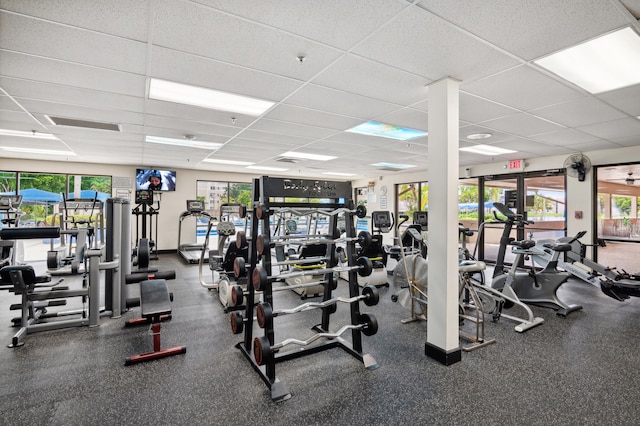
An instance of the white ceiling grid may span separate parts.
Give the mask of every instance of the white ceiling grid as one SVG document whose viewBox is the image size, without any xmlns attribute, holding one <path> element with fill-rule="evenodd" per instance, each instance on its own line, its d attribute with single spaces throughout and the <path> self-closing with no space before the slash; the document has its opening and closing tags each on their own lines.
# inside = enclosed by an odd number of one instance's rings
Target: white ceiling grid
<svg viewBox="0 0 640 426">
<path fill-rule="evenodd" d="M 0 0 L 0 128 L 54 133 L 62 142 L 0 136 L 0 146 L 71 149 L 76 155 L 62 160 L 256 173 L 242 167 L 202 162 L 206 158 L 254 162 L 261 166 L 289 168 L 283 176 L 317 177 L 326 171 L 355 173 L 355 177 L 371 177 L 398 172 L 381 170 L 371 164 L 381 162 L 413 164 L 415 172 L 427 169 L 428 136 L 405 142 L 344 132 L 368 119 L 428 132 L 427 85 L 446 76 L 460 80 L 460 147 L 484 143 L 518 151 L 493 158 L 498 161 L 640 145 L 640 84 L 594 96 L 534 65 L 533 60 L 628 25 L 638 31 L 639 0 L 550 0 L 543 2 L 515 2 L 511 0 L 426 1 L 410 0 L 137 0 Z M 276 105 L 258 117 L 147 99 L 149 78 L 164 79 L 273 101 Z M 144 143 L 145 135 L 181 138 L 192 134 L 197 140 L 222 143 L 216 151 Z M 54 126 L 46 119 L 47 115 L 120 124 L 121 132 Z M 288 163 L 277 160 L 288 150 L 338 156 L 335 160 Z M 461 151 L 460 166 L 485 163 L 492 158 Z M 4 158 L 52 159 L 46 155 L 0 152 Z M 493 137 L 478 142 L 466 139 L 470 133 L 491 133 Z"/>
</svg>

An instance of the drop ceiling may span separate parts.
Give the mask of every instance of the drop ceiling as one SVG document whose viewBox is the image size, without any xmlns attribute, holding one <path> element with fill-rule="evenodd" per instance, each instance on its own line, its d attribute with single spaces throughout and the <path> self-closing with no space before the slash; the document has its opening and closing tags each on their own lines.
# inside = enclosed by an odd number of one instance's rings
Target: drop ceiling
<svg viewBox="0 0 640 426">
<path fill-rule="evenodd" d="M 593 95 L 537 67 L 532 61 L 562 49 L 624 27 L 640 28 L 637 19 L 640 0 L 551 0 L 543 2 L 515 2 L 511 0 L 458 1 L 360 0 L 136 0 L 0 0 L 0 129 L 54 133 L 60 141 L 0 136 L 0 146 L 70 150 L 77 155 L 54 160 L 175 168 L 245 172 L 244 167 L 202 162 L 206 158 L 252 162 L 259 166 L 288 168 L 278 175 L 318 177 L 327 172 L 349 172 L 360 178 L 398 173 L 371 165 L 380 162 L 416 165 L 411 171 L 427 170 L 428 136 L 405 142 L 344 132 L 365 121 L 372 120 L 428 132 L 428 85 L 447 76 L 460 80 L 460 147 L 476 143 L 465 138 L 470 133 L 491 133 L 493 137 L 480 142 L 518 151 L 493 158 L 461 152 L 460 166 L 640 145 L 640 85 Z M 261 116 L 255 117 L 148 99 L 149 78 L 158 78 L 272 101 L 276 104 Z M 222 143 L 217 151 L 145 144 L 145 135 L 179 138 L 191 135 L 198 140 Z M 55 125 L 46 116 L 116 125 L 119 131 Z M 335 160 L 286 162 L 278 161 L 288 151 L 335 155 Z M 52 160 L 51 156 L 0 151 L 2 157 Z"/>
</svg>

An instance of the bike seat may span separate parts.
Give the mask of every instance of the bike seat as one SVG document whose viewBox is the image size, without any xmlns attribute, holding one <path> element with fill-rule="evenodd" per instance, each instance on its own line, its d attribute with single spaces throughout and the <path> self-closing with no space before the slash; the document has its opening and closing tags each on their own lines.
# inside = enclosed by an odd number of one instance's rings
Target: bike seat
<svg viewBox="0 0 640 426">
<path fill-rule="evenodd" d="M 525 250 L 529 249 L 535 246 L 536 242 L 532 240 L 523 240 L 521 241 L 513 241 L 509 243 L 509 244 Z"/>
<path fill-rule="evenodd" d="M 543 247 L 559 252 L 566 252 L 571 250 L 572 248 L 571 244 L 565 243 L 547 243 L 542 245 L 545 246 Z"/>
</svg>

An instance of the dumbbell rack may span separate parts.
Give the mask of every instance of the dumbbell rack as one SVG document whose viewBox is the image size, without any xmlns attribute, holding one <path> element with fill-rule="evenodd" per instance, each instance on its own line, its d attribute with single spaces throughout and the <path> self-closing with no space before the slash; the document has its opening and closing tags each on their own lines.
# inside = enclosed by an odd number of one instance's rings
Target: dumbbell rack
<svg viewBox="0 0 640 426">
<path fill-rule="evenodd" d="M 340 182 L 273 178 L 264 176 L 253 181 L 253 203 L 251 215 L 251 226 L 249 242 L 249 281 L 245 312 L 244 339 L 236 345 L 270 389 L 272 401 L 281 401 L 291 397 L 286 385 L 276 377 L 276 363 L 316 353 L 332 348 L 339 347 L 363 363 L 366 369 L 374 369 L 379 366 L 371 354 L 362 354 L 362 340 L 363 328 L 358 326 L 364 319 L 374 322 L 372 329 L 378 327 L 372 314 L 361 314 L 359 305 L 360 289 L 357 278 L 357 267 L 355 243 L 356 239 L 351 184 L 347 182 Z M 253 338 L 253 325 L 255 310 L 254 298 L 256 285 L 262 290 L 263 301 L 274 307 L 273 295 L 270 278 L 267 285 L 256 283 L 259 278 L 258 274 L 252 273 L 260 261 L 263 268 L 271 278 L 272 272 L 271 249 L 265 246 L 260 256 L 258 252 L 258 235 L 270 235 L 270 217 L 276 212 L 285 208 L 308 209 L 317 209 L 322 211 L 343 212 L 347 231 L 346 252 L 349 266 L 354 267 L 349 272 L 348 280 L 350 304 L 350 317 L 351 323 L 332 335 L 330 329 L 331 315 L 336 312 L 337 303 L 327 302 L 327 306 L 319 308 L 321 312 L 321 323 L 312 328 L 319 334 L 310 339 L 299 349 L 291 351 L 270 350 L 269 356 L 264 356 L 261 348 L 257 357 L 255 346 L 260 340 L 274 346 L 275 338 L 274 321 L 268 321 L 264 328 L 264 338 Z M 326 262 L 328 272 L 324 275 L 325 279 L 323 302 L 331 300 L 337 279 L 331 269 L 337 266 L 335 251 L 335 244 L 327 244 Z M 329 234 L 337 238 L 340 234 L 337 227 L 338 214 L 329 214 Z M 351 343 L 338 335 L 350 329 L 352 333 Z M 318 200 L 318 202 L 299 203 L 299 199 Z M 373 334 L 376 330 L 369 330 L 368 335 Z M 332 337 L 327 340 L 321 337 Z"/>
</svg>

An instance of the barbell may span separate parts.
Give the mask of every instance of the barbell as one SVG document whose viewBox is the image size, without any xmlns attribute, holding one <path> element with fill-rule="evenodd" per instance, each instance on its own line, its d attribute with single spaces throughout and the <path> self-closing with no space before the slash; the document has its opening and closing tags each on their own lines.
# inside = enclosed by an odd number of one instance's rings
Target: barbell
<svg viewBox="0 0 640 426">
<path fill-rule="evenodd" d="M 272 288 L 272 292 L 304 288 L 313 287 L 320 285 L 326 285 L 328 280 L 320 280 L 318 281 L 306 282 L 298 284 L 287 284 L 280 287 Z M 239 285 L 235 285 L 231 287 L 231 295 L 233 306 L 238 306 L 242 305 L 244 301 L 244 296 L 249 293 Z M 337 287 L 337 280 L 333 279 L 332 282 L 333 283 L 332 290 L 335 290 Z"/>
<path fill-rule="evenodd" d="M 265 218 L 267 214 L 274 213 L 287 213 L 289 212 L 303 216 L 308 214 L 307 212 L 303 212 L 290 207 L 274 208 L 269 208 L 264 204 L 258 204 L 255 209 L 256 218 L 261 219 Z M 354 209 L 340 208 L 330 211 L 320 210 L 322 209 L 314 210 L 311 212 L 328 216 L 333 216 L 342 213 L 355 214 L 358 218 L 362 218 L 366 217 L 367 210 L 365 205 L 359 205 Z"/>
<path fill-rule="evenodd" d="M 265 336 L 254 338 L 253 351 L 256 364 L 261 366 L 272 361 L 274 356 L 275 352 L 284 347 L 291 344 L 295 344 L 303 347 L 308 345 L 321 338 L 334 338 L 338 337 L 348 330 L 359 330 L 367 336 L 374 335 L 378 329 L 378 323 L 374 315 L 370 313 L 363 313 L 358 316 L 358 324 L 354 325 L 346 325 L 341 328 L 335 333 L 318 333 L 306 340 L 301 340 L 292 338 L 287 339 L 282 342 L 271 345 L 268 338 Z"/>
<path fill-rule="evenodd" d="M 378 289 L 374 286 L 365 286 L 362 291 L 361 295 L 349 298 L 339 297 L 334 298 L 321 302 L 308 302 L 300 305 L 294 308 L 274 310 L 269 302 L 260 302 L 256 308 L 256 319 L 260 328 L 266 328 L 271 329 L 273 318 L 279 316 L 302 312 L 315 309 L 331 306 L 335 306 L 338 302 L 347 303 L 353 303 L 362 300 L 368 306 L 372 306 L 377 304 L 379 300 L 379 294 Z"/>
<path fill-rule="evenodd" d="M 277 245 L 284 245 L 293 241 L 298 245 L 303 246 L 325 244 L 331 244 L 354 241 L 358 242 L 362 248 L 368 248 L 372 243 L 372 235 L 366 231 L 360 231 L 356 237 L 326 238 L 315 236 L 283 236 L 286 238 L 276 238 L 273 241 L 269 235 L 262 234 L 257 237 L 256 246 L 258 254 L 263 255 L 265 251 L 265 249 L 274 247 Z"/>
<path fill-rule="evenodd" d="M 344 266 L 329 268 L 322 268 L 291 272 L 274 276 L 269 276 L 264 268 L 260 265 L 255 267 L 252 273 L 252 282 L 255 290 L 259 291 L 270 283 L 270 280 L 277 279 L 285 279 L 300 276 L 325 274 L 329 273 L 356 270 L 360 276 L 370 276 L 373 270 L 373 265 L 370 259 L 367 257 L 361 256 L 356 261 L 357 265 L 353 266 Z"/>
</svg>

